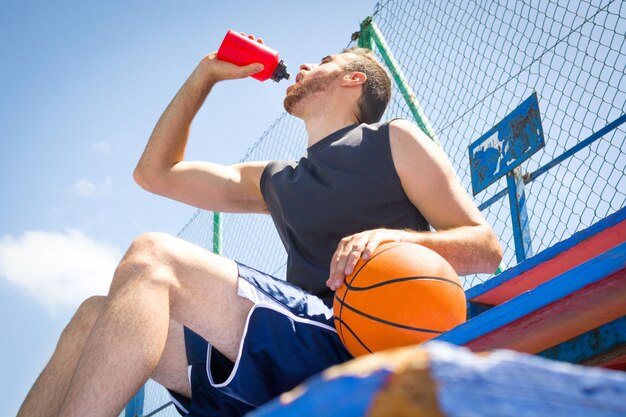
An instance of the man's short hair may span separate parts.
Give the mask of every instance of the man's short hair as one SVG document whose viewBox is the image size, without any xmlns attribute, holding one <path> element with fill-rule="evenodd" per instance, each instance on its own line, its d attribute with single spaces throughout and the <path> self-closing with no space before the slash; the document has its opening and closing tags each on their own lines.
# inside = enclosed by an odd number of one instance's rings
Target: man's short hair
<svg viewBox="0 0 626 417">
<path fill-rule="evenodd" d="M 362 72 L 367 76 L 367 80 L 363 86 L 363 90 L 360 98 L 358 102 L 359 114 L 357 115 L 359 122 L 368 124 L 379 122 L 390 100 L 391 94 L 391 79 L 383 65 L 377 60 L 373 52 L 369 49 L 354 47 L 343 49 L 342 53 L 352 53 L 357 57 L 350 60 L 342 66 L 343 70 L 350 71 L 357 71 Z"/>
</svg>

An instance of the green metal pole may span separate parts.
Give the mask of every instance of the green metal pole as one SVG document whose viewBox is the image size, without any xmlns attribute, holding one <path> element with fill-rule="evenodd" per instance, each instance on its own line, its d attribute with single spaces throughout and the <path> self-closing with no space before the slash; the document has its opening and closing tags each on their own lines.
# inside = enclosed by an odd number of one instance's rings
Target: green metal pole
<svg viewBox="0 0 626 417">
<path fill-rule="evenodd" d="M 369 38 L 369 49 L 373 49 L 371 47 L 372 40 L 376 45 L 385 63 L 389 69 L 394 80 L 405 100 L 418 126 L 436 143 L 441 146 L 437 136 L 422 108 L 414 92 L 406 79 L 403 72 L 391 51 L 381 31 L 371 17 L 367 17 L 361 25 L 361 32 L 367 32 L 359 37 L 359 46 L 364 47 L 368 46 L 361 46 L 361 37 Z M 363 45 L 367 45 L 364 41 Z"/>
<path fill-rule="evenodd" d="M 369 27 L 372 22 L 372 17 L 367 17 L 361 24 L 357 43 L 360 48 L 364 48 L 372 50 L 373 48 L 372 39 Z"/>
<path fill-rule="evenodd" d="M 214 212 L 213 215 L 213 253 L 217 254 L 221 254 L 222 246 L 222 219 L 221 212 Z"/>
</svg>

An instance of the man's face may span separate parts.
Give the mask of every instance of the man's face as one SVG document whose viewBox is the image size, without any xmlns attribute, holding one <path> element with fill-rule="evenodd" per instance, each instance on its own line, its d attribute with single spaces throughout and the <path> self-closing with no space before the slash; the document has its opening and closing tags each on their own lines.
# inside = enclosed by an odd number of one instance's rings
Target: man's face
<svg viewBox="0 0 626 417">
<path fill-rule="evenodd" d="M 296 82 L 287 88 L 286 95 L 284 102 L 284 107 L 287 112 L 296 116 L 300 113 L 297 108 L 305 102 L 304 98 L 308 98 L 317 93 L 323 92 L 343 73 L 342 64 L 346 62 L 345 54 L 325 56 L 319 64 L 302 64 L 296 77 Z"/>
</svg>

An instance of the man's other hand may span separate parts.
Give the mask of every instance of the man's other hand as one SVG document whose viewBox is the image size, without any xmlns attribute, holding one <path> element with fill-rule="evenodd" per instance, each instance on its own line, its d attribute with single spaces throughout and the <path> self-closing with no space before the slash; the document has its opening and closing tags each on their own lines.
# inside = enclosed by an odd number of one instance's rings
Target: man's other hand
<svg viewBox="0 0 626 417">
<path fill-rule="evenodd" d="M 374 229 L 349 236 L 342 239 L 332 257 L 330 268 L 330 276 L 326 283 L 329 288 L 334 291 L 341 287 L 346 276 L 351 274 L 360 258 L 366 260 L 370 258 L 372 254 L 380 244 L 388 242 L 399 242 L 403 241 L 403 237 L 406 233 L 405 231 L 388 229 Z"/>
</svg>

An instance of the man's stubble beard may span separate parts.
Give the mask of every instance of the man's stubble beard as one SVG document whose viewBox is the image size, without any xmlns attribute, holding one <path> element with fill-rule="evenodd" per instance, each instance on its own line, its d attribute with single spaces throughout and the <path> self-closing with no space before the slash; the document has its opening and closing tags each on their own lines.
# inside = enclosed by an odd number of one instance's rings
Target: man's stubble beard
<svg viewBox="0 0 626 417">
<path fill-rule="evenodd" d="M 293 111 L 298 103 L 299 103 L 306 97 L 316 93 L 324 91 L 328 86 L 342 71 L 340 69 L 335 71 L 321 76 L 317 76 L 312 78 L 305 78 L 291 88 L 284 100 L 283 104 L 286 111 L 290 114 L 294 115 Z"/>
</svg>

